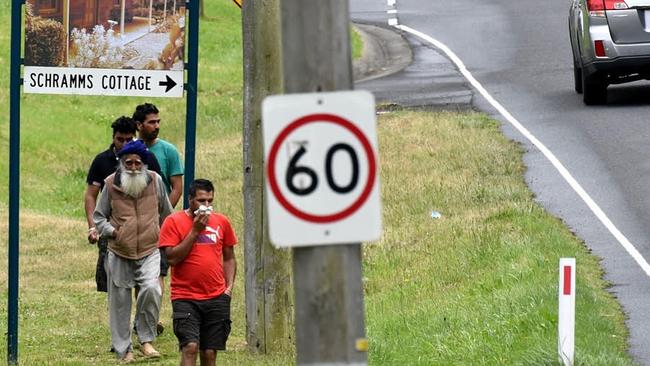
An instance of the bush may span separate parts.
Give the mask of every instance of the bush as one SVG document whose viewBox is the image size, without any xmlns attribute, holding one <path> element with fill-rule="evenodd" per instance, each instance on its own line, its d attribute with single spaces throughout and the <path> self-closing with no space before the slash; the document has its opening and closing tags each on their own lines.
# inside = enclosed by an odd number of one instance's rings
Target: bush
<svg viewBox="0 0 650 366">
<path fill-rule="evenodd" d="M 68 62 L 69 67 L 104 68 L 119 68 L 123 66 L 123 49 L 114 38 L 114 31 L 110 30 L 106 31 L 102 25 L 96 25 L 93 29 L 92 33 L 88 33 L 85 29 L 80 29 L 74 28 L 71 33 L 72 45 Z"/>
<path fill-rule="evenodd" d="M 31 7 L 27 7 L 26 16 L 25 45 L 25 66 L 59 66 L 63 64 L 65 59 L 66 41 L 65 29 L 61 23 L 54 20 L 41 18 L 32 14 Z"/>
</svg>

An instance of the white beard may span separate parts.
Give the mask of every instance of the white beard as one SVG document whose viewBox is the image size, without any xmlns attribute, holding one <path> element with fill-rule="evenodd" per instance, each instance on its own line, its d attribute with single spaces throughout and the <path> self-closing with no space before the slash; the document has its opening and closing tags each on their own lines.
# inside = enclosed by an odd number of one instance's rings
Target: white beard
<svg viewBox="0 0 650 366">
<path fill-rule="evenodd" d="M 125 168 L 122 162 L 120 162 L 121 182 L 121 188 L 124 193 L 134 198 L 138 198 L 147 185 L 147 178 L 148 172 L 146 166 L 139 170 L 132 171 Z"/>
</svg>

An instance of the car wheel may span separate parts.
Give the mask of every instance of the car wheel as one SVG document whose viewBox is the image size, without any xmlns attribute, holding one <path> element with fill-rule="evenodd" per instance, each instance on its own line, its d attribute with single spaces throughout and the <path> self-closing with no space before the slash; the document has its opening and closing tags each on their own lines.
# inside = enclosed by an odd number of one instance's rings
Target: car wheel
<svg viewBox="0 0 650 366">
<path fill-rule="evenodd" d="M 603 77 L 599 74 L 586 74 L 583 69 L 582 76 L 582 82 L 583 100 L 586 105 L 596 105 L 605 104 L 607 100 L 607 84 Z"/>
<path fill-rule="evenodd" d="M 578 94 L 582 94 L 583 92 L 582 70 L 574 61 L 574 86 L 575 90 Z"/>
</svg>

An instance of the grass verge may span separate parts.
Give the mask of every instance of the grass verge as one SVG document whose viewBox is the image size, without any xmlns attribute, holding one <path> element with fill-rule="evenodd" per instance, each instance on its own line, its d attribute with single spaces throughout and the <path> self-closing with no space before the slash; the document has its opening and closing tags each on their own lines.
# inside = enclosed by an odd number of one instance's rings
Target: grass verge
<svg viewBox="0 0 650 366">
<path fill-rule="evenodd" d="M 379 120 L 385 229 L 382 242 L 364 247 L 365 288 L 372 364 L 393 365 L 557 365 L 557 275 L 560 256 L 577 258 L 576 365 L 632 365 L 626 353 L 626 332 L 620 307 L 607 291 L 598 262 L 560 221 L 550 216 L 537 205 L 523 180 L 522 150 L 502 136 L 496 122 L 480 114 L 432 114 L 399 112 Z M 432 219 L 430 213 L 434 210 L 443 214 L 441 219 Z"/>
<path fill-rule="evenodd" d="M 361 37 L 357 31 L 355 27 L 350 27 L 351 43 L 351 47 L 352 59 L 354 60 L 358 60 L 362 57 L 363 47 L 363 42 Z"/>
<path fill-rule="evenodd" d="M 399 112 L 379 118 L 385 231 L 381 242 L 364 246 L 364 282 L 371 365 L 444 365 L 556 365 L 557 273 L 558 259 L 566 255 L 578 258 L 576 360 L 578 365 L 632 365 L 626 353 L 626 333 L 620 308 L 605 288 L 598 263 L 560 221 L 549 216 L 535 204 L 522 179 L 521 151 L 502 137 L 495 122 L 479 114 L 439 114 Z M 36 214 L 28 210 L 22 216 L 20 354 L 23 364 L 40 365 L 57 358 L 57 364 L 110 364 L 113 360 L 107 349 L 109 338 L 106 324 L 105 295 L 94 292 L 93 272 L 96 250 L 82 241 L 82 220 Z M 245 350 L 244 303 L 240 296 L 233 309 L 234 330 L 228 351 L 219 355 L 221 365 L 283 365 L 293 363 L 293 355 L 251 356 Z M 169 328 L 157 342 L 165 357 L 155 364 L 171 365 L 177 363 L 175 340 Z M 216 155 L 218 161 L 238 160 L 239 149 L 236 138 L 223 140 L 224 150 Z M 0 232 L 0 263 L 6 263 L 6 231 Z M 238 190 L 240 180 L 220 184 L 225 191 Z M 169 325 L 169 304 L 165 298 L 162 319 Z M 5 318 L 6 291 L 0 303 L 0 317 Z M 442 213 L 442 219 L 431 219 L 432 209 Z M 236 228 L 241 233 L 241 219 L 236 219 Z M 6 275 L 1 275 L 0 282 L 6 287 Z M 241 295 L 242 276 L 236 285 Z M 237 198 L 225 199 L 239 205 Z"/>
</svg>

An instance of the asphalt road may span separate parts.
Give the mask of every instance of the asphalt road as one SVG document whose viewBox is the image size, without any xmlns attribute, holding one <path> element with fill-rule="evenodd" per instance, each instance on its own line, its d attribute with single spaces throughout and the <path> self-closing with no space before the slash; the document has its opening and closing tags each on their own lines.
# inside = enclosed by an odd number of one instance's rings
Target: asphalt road
<svg viewBox="0 0 650 366">
<path fill-rule="evenodd" d="M 583 104 L 581 96 L 574 93 L 571 54 L 567 30 L 568 0 L 524 1 L 500 0 L 483 1 L 473 0 L 398 0 L 395 6 L 399 23 L 424 33 L 444 43 L 461 58 L 469 70 L 487 90 L 496 99 L 535 136 L 549 148 L 646 260 L 650 260 L 650 102 L 650 82 L 646 81 L 609 87 L 608 105 L 589 108 Z M 540 152 L 507 122 L 481 97 L 474 93 L 469 103 L 503 121 L 503 131 L 509 137 L 522 143 L 527 150 L 524 160 L 528 168 L 526 179 L 537 199 L 548 211 L 562 219 L 602 261 L 606 279 L 613 284 L 611 290 L 618 298 L 629 318 L 627 323 L 630 330 L 630 354 L 641 364 L 650 365 L 650 282 L 647 275 Z M 408 90 L 403 84 L 383 83 L 379 80 L 359 84 L 356 88 L 367 88 L 376 92 L 379 98 L 422 101 L 444 89 L 451 77 L 439 81 L 433 72 Z M 351 0 L 351 19 L 359 22 L 379 24 L 387 27 L 386 0 Z M 432 63 L 439 64 L 439 54 L 412 36 L 404 36 L 414 47 L 413 64 L 401 73 L 390 76 L 399 79 L 409 75 L 408 69 L 421 71 L 414 78 L 425 77 Z M 454 91 L 458 92 L 469 87 L 454 79 Z"/>
</svg>

